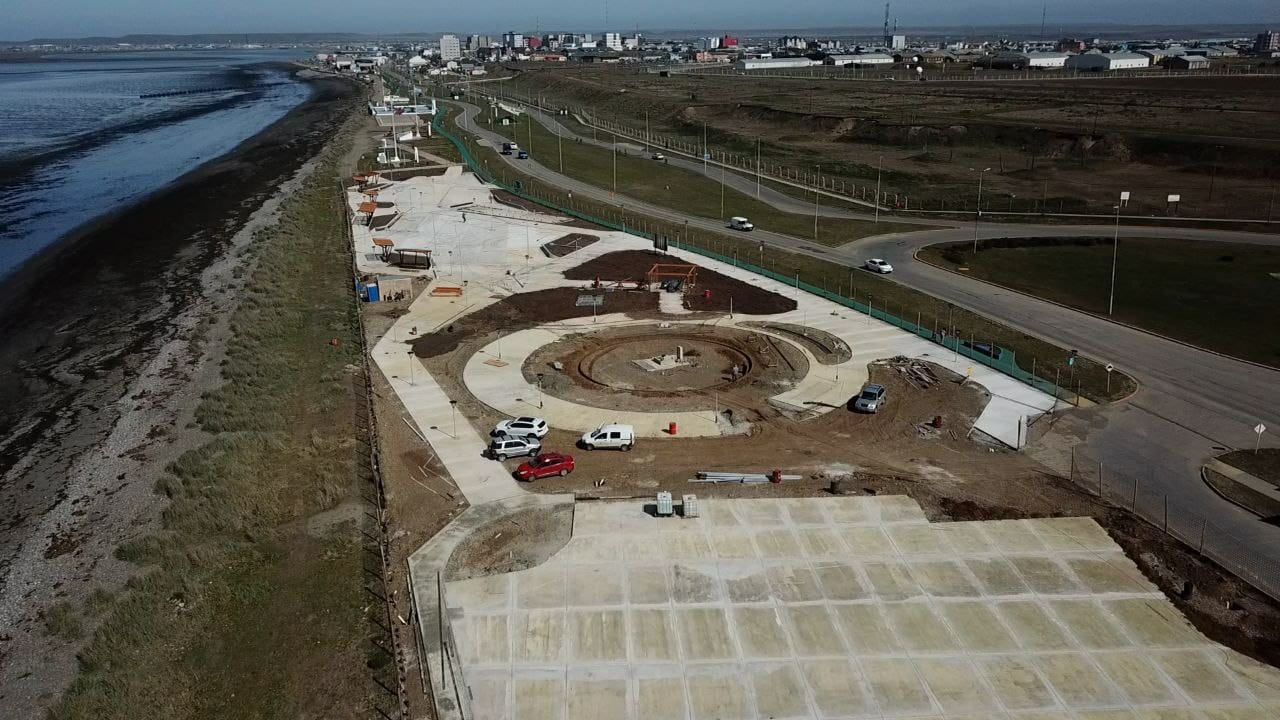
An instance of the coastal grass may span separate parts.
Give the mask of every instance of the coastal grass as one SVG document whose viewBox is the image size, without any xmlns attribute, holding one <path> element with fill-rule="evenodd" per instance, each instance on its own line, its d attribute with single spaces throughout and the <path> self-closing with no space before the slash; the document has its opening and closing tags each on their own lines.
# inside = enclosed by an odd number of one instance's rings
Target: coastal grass
<svg viewBox="0 0 1280 720">
<path fill-rule="evenodd" d="M 351 290 L 343 208 L 336 192 L 337 156 L 330 151 L 296 194 L 286 200 L 278 226 L 260 232 L 252 246 L 255 265 L 242 284 L 234 284 L 242 300 L 229 320 L 230 336 L 222 366 L 223 385 L 202 397 L 196 416 L 209 441 L 174 462 L 157 488 L 169 501 L 158 532 L 120 547 L 116 555 L 143 567 L 120 594 L 90 599 L 106 616 L 80 657 L 80 674 L 50 714 L 55 718 L 237 718 L 372 717 L 373 697 L 367 666 L 371 615 L 382 609 L 362 588 L 367 565 L 356 520 L 368 474 L 362 419 L 364 415 L 356 305 Z M 325 512 L 354 506 L 355 512 Z"/>
<path fill-rule="evenodd" d="M 820 216 L 816 225 L 814 215 L 784 212 L 767 203 L 722 184 L 713 167 L 711 176 L 651 159 L 649 155 L 636 148 L 637 141 L 618 137 L 618 152 L 566 138 L 558 138 L 554 132 L 525 115 L 518 118 L 516 125 L 487 124 L 487 116 L 481 115 L 476 118 L 489 129 L 515 141 L 542 165 L 580 181 L 605 189 L 615 189 L 618 194 L 693 215 L 726 221 L 733 216 L 747 216 L 758 228 L 794 236 L 832 246 L 838 246 L 866 236 L 914 229 L 910 225 L 886 222 L 878 223 Z M 608 134 L 600 134 L 601 139 L 610 139 Z"/>
<path fill-rule="evenodd" d="M 1280 247 L 1243 243 L 1122 237 L 1116 250 L 1114 319 L 1221 353 L 1280 368 L 1280 334 L 1265 331 L 1262 326 L 1280 314 Z M 969 243 L 934 245 L 920 251 L 928 261 L 1038 297 L 1107 317 L 1110 297 L 1113 247 L 1111 238 L 1032 238 L 981 241 L 975 256 Z"/>
<path fill-rule="evenodd" d="M 445 127 L 464 141 L 479 163 L 496 170 L 501 167 L 507 180 L 522 179 L 527 193 L 543 201 L 648 232 L 665 234 L 683 245 L 699 247 L 789 276 L 886 311 L 926 327 L 946 328 L 951 336 L 979 343 L 993 343 L 1014 352 L 1019 367 L 1051 383 L 1058 382 L 1066 395 L 1073 392 L 1093 401 L 1102 402 L 1126 397 L 1136 389 L 1136 382 L 1122 372 L 1106 373 L 1105 362 L 1082 356 L 1069 365 L 1070 350 L 881 276 L 835 261 L 762 245 L 736 234 L 711 232 L 678 225 L 614 206 L 575 196 L 571 200 L 566 192 L 503 165 L 503 160 L 494 149 L 478 143 L 452 121 Z"/>
</svg>

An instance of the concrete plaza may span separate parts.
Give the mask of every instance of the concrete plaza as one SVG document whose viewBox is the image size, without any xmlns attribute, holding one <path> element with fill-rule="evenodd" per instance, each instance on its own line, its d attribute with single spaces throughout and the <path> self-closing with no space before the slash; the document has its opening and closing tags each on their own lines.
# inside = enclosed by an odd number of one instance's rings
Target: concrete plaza
<svg viewBox="0 0 1280 720">
<path fill-rule="evenodd" d="M 1261 720 L 1280 717 L 1280 673 L 1211 642 L 1195 631 L 1092 520 L 1075 518 L 931 524 L 909 497 L 891 496 L 769 500 L 703 500 L 700 519 L 654 518 L 636 501 L 578 504 L 569 544 L 536 569 L 447 583 L 446 600 L 475 720 L 626 719 L 632 720 L 895 717 L 1001 719 Z"/>
</svg>

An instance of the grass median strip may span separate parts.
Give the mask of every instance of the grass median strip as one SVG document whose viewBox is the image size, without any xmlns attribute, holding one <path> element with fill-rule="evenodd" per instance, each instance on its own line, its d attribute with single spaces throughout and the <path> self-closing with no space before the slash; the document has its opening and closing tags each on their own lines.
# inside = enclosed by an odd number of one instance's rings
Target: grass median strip
<svg viewBox="0 0 1280 720">
<path fill-rule="evenodd" d="M 663 233 L 685 245 L 702 248 L 759 266 L 875 307 L 926 327 L 949 328 L 949 335 L 970 342 L 995 344 L 1014 352 L 1018 366 L 1069 393 L 1076 392 L 1093 401 L 1108 401 L 1128 396 L 1137 387 L 1133 379 L 1121 372 L 1106 373 L 1105 362 L 1083 357 L 1070 360 L 1070 350 L 888 279 L 837 262 L 765 246 L 742 236 L 693 229 L 576 196 L 570 199 L 565 192 L 506 166 L 494 149 L 476 143 L 451 121 L 445 123 L 446 129 L 467 140 L 468 147 L 481 165 L 493 169 L 502 168 L 506 181 L 521 180 L 525 194 L 549 204 L 650 233 Z"/>
<path fill-rule="evenodd" d="M 334 155 L 330 155 L 283 207 L 280 224 L 259 233 L 251 247 L 257 265 L 237 292 L 243 297 L 229 321 L 228 349 L 222 365 L 223 386 L 203 396 L 196 418 L 210 439 L 175 462 L 157 489 L 169 498 L 159 531 L 121 547 L 117 556 L 145 568 L 119 595 L 85 608 L 86 614 L 102 612 L 105 619 L 81 657 L 81 673 L 50 716 L 57 718 L 281 718 L 373 715 L 369 614 L 383 610 L 363 589 L 366 558 L 359 532 L 361 496 L 370 471 L 362 449 L 364 406 L 357 321 Z M 63 617 L 50 631 L 70 633 L 71 622 Z"/>
<path fill-rule="evenodd" d="M 725 185 L 724 191 L 713 167 L 711 177 L 651 158 L 636 141 L 619 137 L 616 156 L 616 193 L 693 215 L 726 221 L 733 216 L 747 216 L 758 228 L 815 240 L 814 215 L 785 212 Z M 614 189 L 614 152 L 569 137 L 561 138 L 538 122 L 519 115 L 516 125 L 487 124 L 487 114 L 476 117 L 483 126 L 517 142 L 544 166 L 580 181 L 605 189 Z M 914 229 L 911 225 L 888 222 L 877 223 L 837 218 L 818 217 L 816 242 L 836 246 L 870 235 Z M 607 140 L 611 137 L 602 133 L 600 137 Z M 661 148 L 653 147 L 652 152 L 660 152 Z"/>
<path fill-rule="evenodd" d="M 1280 314 L 1280 247 L 1243 243 L 1122 237 L 1114 255 L 1116 260 L 1114 310 L 1110 318 L 1231 356 L 1280 367 L 1280 337 L 1259 327 Z M 921 250 L 921 257 L 937 265 L 1101 316 L 1109 316 L 1113 247 L 1111 238 L 1084 237 L 1080 238 L 1024 238 L 981 241 L 975 257 L 968 242 L 936 245 Z"/>
</svg>

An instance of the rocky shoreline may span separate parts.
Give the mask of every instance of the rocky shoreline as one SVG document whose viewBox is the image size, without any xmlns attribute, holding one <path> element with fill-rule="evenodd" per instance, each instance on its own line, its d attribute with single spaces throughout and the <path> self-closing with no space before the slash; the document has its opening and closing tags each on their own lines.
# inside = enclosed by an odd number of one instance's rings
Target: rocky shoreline
<svg viewBox="0 0 1280 720">
<path fill-rule="evenodd" d="M 120 543 L 155 531 L 164 500 L 153 489 L 166 464 L 205 439 L 194 423 L 193 411 L 203 392 L 219 383 L 218 360 L 255 230 L 274 222 L 279 201 L 306 173 L 312 160 L 363 98 L 359 88 L 346 80 L 299 71 L 298 77 L 312 85 L 312 98 L 230 153 L 203 166 L 133 208 L 83 229 L 49 260 L 29 268 L 0 291 L 0 477 L 0 679 L 0 701 L 9 717 L 42 717 L 76 672 L 76 652 L 93 627 L 82 627 L 79 634 L 52 627 L 50 613 L 61 605 L 81 605 L 95 590 L 118 590 L 137 568 L 113 557 Z"/>
</svg>

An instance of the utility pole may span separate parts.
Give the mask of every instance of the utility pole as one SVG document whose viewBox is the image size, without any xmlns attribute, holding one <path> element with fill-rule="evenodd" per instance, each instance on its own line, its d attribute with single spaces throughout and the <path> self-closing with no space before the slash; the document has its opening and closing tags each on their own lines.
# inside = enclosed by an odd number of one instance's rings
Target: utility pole
<svg viewBox="0 0 1280 720">
<path fill-rule="evenodd" d="M 760 200 L 760 137 L 755 138 L 755 199 Z M 1275 187 L 1271 186 L 1271 199 L 1275 201 Z M 1267 210 L 1267 222 L 1271 222 L 1271 211 Z"/>
<path fill-rule="evenodd" d="M 721 179 L 720 177 L 721 190 L 720 197 L 721 201 L 720 206 L 721 204 L 720 210 L 721 220 L 724 220 L 725 214 L 725 167 L 722 163 L 721 168 Z"/>
<path fill-rule="evenodd" d="M 1115 230 L 1113 238 L 1113 252 L 1108 310 L 1109 317 L 1113 313 L 1118 251 L 1118 237 L 1120 218 L 1120 203 L 1115 206 L 1116 213 L 1115 218 Z"/>
<path fill-rule="evenodd" d="M 879 208 L 880 204 L 881 182 L 881 174 L 883 155 L 878 156 L 877 173 L 876 196 L 874 206 L 875 204 L 875 218 L 874 222 L 878 223 Z"/>
<path fill-rule="evenodd" d="M 613 176 L 613 194 L 616 199 L 617 191 L 617 159 L 616 134 L 612 136 L 612 146 Z"/>
<path fill-rule="evenodd" d="M 979 224 L 981 213 L 981 208 L 982 186 L 985 173 L 992 169 L 988 167 L 979 171 L 979 180 L 977 198 L 977 206 L 975 215 L 973 239 L 973 250 L 975 257 L 978 249 L 978 242 Z M 971 173 L 977 170 L 970 168 Z"/>
<path fill-rule="evenodd" d="M 814 228 L 814 235 L 815 243 L 818 239 L 819 207 L 819 201 L 820 195 L 818 191 L 818 185 L 815 183 L 815 205 Z M 820 164 L 817 167 L 816 180 L 820 183 L 820 176 L 821 169 Z"/>
<path fill-rule="evenodd" d="M 708 157 L 707 146 L 707 124 L 704 118 L 703 147 L 704 176 L 707 174 L 707 161 Z"/>
</svg>

